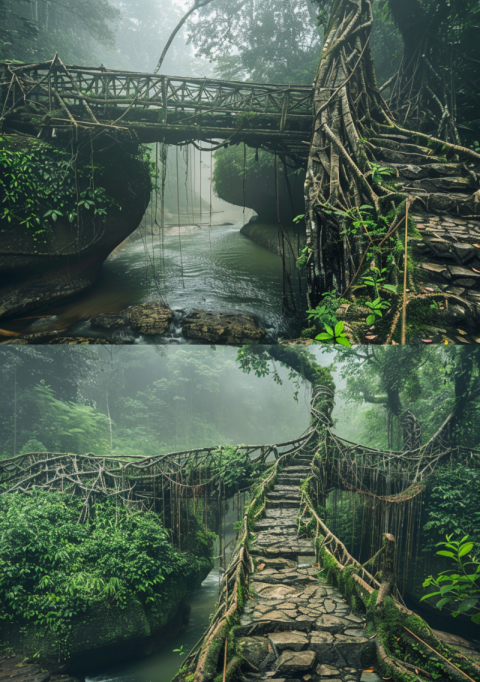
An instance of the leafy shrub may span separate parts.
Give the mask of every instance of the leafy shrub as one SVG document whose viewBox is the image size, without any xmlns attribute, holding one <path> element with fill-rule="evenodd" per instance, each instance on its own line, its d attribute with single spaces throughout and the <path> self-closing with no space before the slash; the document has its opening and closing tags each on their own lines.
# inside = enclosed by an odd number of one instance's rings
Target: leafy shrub
<svg viewBox="0 0 480 682">
<path fill-rule="evenodd" d="M 132 597 L 144 604 L 147 610 L 152 607 L 161 608 L 167 594 L 162 585 L 171 578 L 182 577 L 195 583 L 201 566 L 208 567 L 211 541 L 203 543 L 201 558 L 176 551 L 157 514 L 116 506 L 112 501 L 96 503 L 86 523 L 79 523 L 83 504 L 80 499 L 57 493 L 38 492 L 31 495 L 2 495 L 0 499 L 0 621 L 28 623 L 50 629 L 58 635 L 64 635 L 70 631 L 72 620 L 99 602 L 124 608 Z"/>
<path fill-rule="evenodd" d="M 440 556 L 446 557 L 454 564 L 454 568 L 443 571 L 435 579 L 431 575 L 423 582 L 423 587 L 435 586 L 436 590 L 423 596 L 421 601 L 435 597 L 440 597 L 435 606 L 440 610 L 448 604 L 455 609 L 451 614 L 455 617 L 462 613 L 471 613 L 471 619 L 475 624 L 480 624 L 480 611 L 477 605 L 480 599 L 480 562 L 476 553 L 475 543 L 469 541 L 468 536 L 464 536 L 460 541 L 454 541 L 452 535 L 446 535 L 447 542 L 437 543 L 444 548 L 435 553 Z"/>
<path fill-rule="evenodd" d="M 428 497 L 425 503 L 425 511 L 427 515 L 427 521 L 423 527 L 426 542 L 425 551 L 430 553 L 443 538 L 449 533 L 462 536 L 467 534 L 473 542 L 480 542 L 480 471 L 475 468 L 466 466 L 465 464 L 452 462 L 446 465 L 437 467 L 435 474 L 428 483 Z"/>
</svg>

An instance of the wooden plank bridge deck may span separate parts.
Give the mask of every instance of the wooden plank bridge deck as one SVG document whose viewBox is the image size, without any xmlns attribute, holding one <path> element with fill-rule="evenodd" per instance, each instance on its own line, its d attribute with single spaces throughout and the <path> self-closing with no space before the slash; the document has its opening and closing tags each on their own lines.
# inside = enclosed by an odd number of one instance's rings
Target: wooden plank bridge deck
<svg viewBox="0 0 480 682">
<path fill-rule="evenodd" d="M 15 129 L 19 110 L 27 106 L 34 115 L 32 122 L 46 138 L 67 132 L 76 134 L 98 133 L 99 127 L 118 134 L 126 134 L 143 143 L 163 142 L 170 144 L 184 144 L 191 141 L 228 140 L 232 145 L 241 142 L 287 155 L 297 163 L 304 164 L 308 154 L 312 123 L 313 90 L 310 86 L 276 85 L 117 71 L 99 67 L 66 66 L 58 59 L 40 64 L 23 64 L 1 63 L 0 100 L 4 130 Z"/>
</svg>

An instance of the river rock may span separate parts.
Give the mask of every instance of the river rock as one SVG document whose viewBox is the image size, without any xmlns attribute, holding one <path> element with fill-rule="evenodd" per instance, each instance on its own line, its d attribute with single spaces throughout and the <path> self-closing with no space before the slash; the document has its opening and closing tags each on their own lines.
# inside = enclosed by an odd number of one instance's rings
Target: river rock
<svg viewBox="0 0 480 682">
<path fill-rule="evenodd" d="M 237 640 L 237 652 L 249 663 L 259 669 L 273 648 L 269 644 L 268 639 L 260 636 L 254 636 L 252 637 L 242 637 Z"/>
<path fill-rule="evenodd" d="M 217 343 L 229 345 L 235 345 L 253 343 L 261 343 L 265 337 L 265 331 L 260 328 L 253 316 L 215 313 L 193 310 L 184 320 L 182 330 L 185 337 L 210 344 Z"/>
<path fill-rule="evenodd" d="M 316 673 L 322 677 L 331 678 L 340 676 L 339 670 L 335 667 L 325 664 L 319 664 L 316 669 Z"/>
<path fill-rule="evenodd" d="M 160 302 L 153 302 L 151 303 L 146 303 L 130 307 L 127 312 L 128 316 L 128 320 L 133 330 L 141 334 L 150 335 L 156 335 L 163 334 L 168 328 L 173 318 L 173 313 L 169 307 L 165 304 Z"/>
<path fill-rule="evenodd" d="M 296 631 L 285 631 L 283 632 L 270 633 L 269 636 L 270 641 L 274 644 L 278 651 L 282 651 L 286 649 L 293 651 L 299 651 L 307 647 L 309 643 L 308 637 L 304 632 Z"/>
<path fill-rule="evenodd" d="M 90 326 L 94 329 L 104 329 L 110 331 L 122 330 L 129 326 L 129 324 L 126 313 L 122 312 L 117 314 L 113 313 L 106 313 L 98 315 L 90 320 Z"/>
<path fill-rule="evenodd" d="M 285 650 L 277 660 L 275 666 L 277 672 L 292 673 L 309 670 L 313 667 L 315 660 L 315 651 L 293 651 Z"/>
</svg>

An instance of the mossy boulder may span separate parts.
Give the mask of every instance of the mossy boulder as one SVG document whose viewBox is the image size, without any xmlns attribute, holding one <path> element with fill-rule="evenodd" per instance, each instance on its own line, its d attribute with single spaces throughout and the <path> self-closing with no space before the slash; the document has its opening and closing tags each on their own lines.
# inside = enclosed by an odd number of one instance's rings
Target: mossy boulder
<svg viewBox="0 0 480 682">
<path fill-rule="evenodd" d="M 23 157 L 28 158 L 28 176 L 34 184 L 29 197 L 27 189 L 17 197 L 18 209 L 13 208 L 10 218 L 3 213 L 4 201 L 0 215 L 0 318 L 16 315 L 59 302 L 80 292 L 91 286 L 107 256 L 138 227 L 149 202 L 151 186 L 149 167 L 139 151 L 138 145 L 113 145 L 104 150 L 76 149 L 69 153 L 46 142 L 24 135 L 7 135 L 0 139 L 0 152 L 5 160 L 2 169 L 4 179 L 0 187 L 0 199 L 8 188 L 10 174 L 17 171 L 7 165 L 11 156 L 20 162 Z M 63 172 L 71 184 L 65 190 L 66 200 L 62 206 L 61 178 Z M 77 204 L 76 189 L 88 201 Z M 49 184 L 56 186 L 55 201 L 49 193 Z M 94 202 L 90 201 L 90 192 L 101 190 Z M 52 218 L 52 204 L 59 213 Z M 46 175 L 44 166 L 47 161 L 51 162 Z M 32 209 L 28 208 L 28 199 L 33 200 Z M 93 162 L 96 170 L 90 170 Z"/>
</svg>

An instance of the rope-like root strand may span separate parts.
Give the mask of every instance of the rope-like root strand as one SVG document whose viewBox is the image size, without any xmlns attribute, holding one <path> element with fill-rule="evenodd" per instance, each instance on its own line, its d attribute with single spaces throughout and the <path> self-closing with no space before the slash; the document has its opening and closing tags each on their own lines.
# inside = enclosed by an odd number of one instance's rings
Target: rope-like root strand
<svg viewBox="0 0 480 682">
<path fill-rule="evenodd" d="M 470 303 L 464 299 L 453 294 L 448 294 L 444 292 L 434 292 L 432 293 L 424 293 L 411 295 L 407 298 L 406 303 L 407 308 L 411 302 L 428 298 L 435 300 L 436 299 L 451 300 L 455 301 L 468 308 L 471 313 L 473 311 Z M 391 343 L 401 315 L 402 310 L 400 306 L 394 316 L 390 330 L 385 343 L 389 344 Z"/>
</svg>

